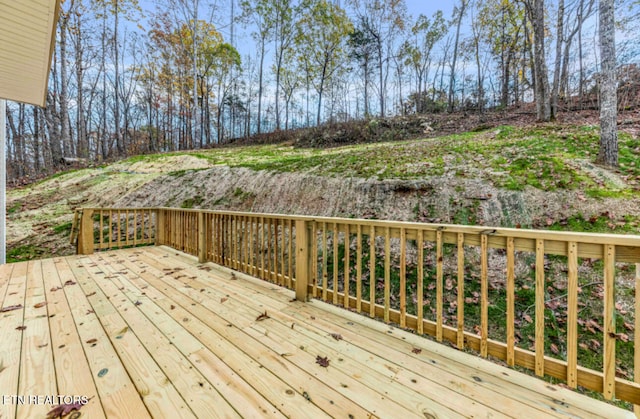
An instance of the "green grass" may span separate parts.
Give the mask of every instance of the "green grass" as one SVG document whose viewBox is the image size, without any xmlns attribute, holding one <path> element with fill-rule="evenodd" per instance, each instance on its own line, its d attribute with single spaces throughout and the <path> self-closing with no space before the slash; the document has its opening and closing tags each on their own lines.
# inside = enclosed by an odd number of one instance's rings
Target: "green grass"
<svg viewBox="0 0 640 419">
<path fill-rule="evenodd" d="M 190 209 L 196 207 L 200 205 L 204 202 L 204 198 L 203 197 L 199 195 L 195 195 L 195 196 L 188 198 L 182 202 L 181 207 L 181 208 Z"/>
<path fill-rule="evenodd" d="M 25 261 L 40 258 L 46 253 L 41 249 L 34 245 L 30 244 L 28 245 L 23 245 L 16 247 L 8 249 L 7 256 L 6 254 L 7 263 L 11 263 Z"/>
<path fill-rule="evenodd" d="M 193 152 L 176 152 L 131 157 L 124 163 L 151 162 L 183 155 L 205 160 L 212 165 L 227 165 L 231 167 L 243 167 L 258 171 L 294 172 L 301 171 L 326 176 L 389 179 L 418 179 L 443 175 L 450 171 L 461 177 L 479 178 L 501 188 L 520 190 L 530 187 L 549 191 L 585 189 L 591 197 L 605 198 L 610 197 L 617 198 L 635 196 L 640 188 L 640 141 L 623 132 L 619 134 L 620 175 L 628 177 L 629 187 L 615 191 L 607 185 L 602 185 L 578 168 L 577 160 L 594 161 L 598 151 L 599 129 L 594 126 L 539 125 L 530 127 L 503 126 L 492 129 L 428 139 L 351 145 L 325 149 L 298 148 L 288 145 L 262 145 L 218 148 Z M 170 174 L 179 177 L 189 171 L 177 170 Z"/>
<path fill-rule="evenodd" d="M 58 234 L 62 234 L 66 235 L 70 234 L 72 226 L 72 222 L 66 222 L 64 223 L 63 223 L 53 227 L 53 229 L 54 233 Z"/>
</svg>

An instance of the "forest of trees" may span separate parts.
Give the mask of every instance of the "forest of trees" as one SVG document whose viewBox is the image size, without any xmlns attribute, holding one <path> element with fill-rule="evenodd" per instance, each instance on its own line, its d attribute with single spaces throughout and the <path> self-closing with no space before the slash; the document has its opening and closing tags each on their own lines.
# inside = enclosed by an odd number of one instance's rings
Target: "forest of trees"
<svg viewBox="0 0 640 419">
<path fill-rule="evenodd" d="M 205 147 L 254 134 L 356 119 L 420 113 L 465 111 L 478 112 L 535 102 L 538 121 L 552 120 L 561 109 L 573 109 L 598 100 L 599 85 L 612 87 L 615 102 L 615 85 L 600 79 L 601 69 L 614 68 L 620 83 L 640 83 L 640 44 L 636 35 L 639 4 L 636 0 L 454 0 L 453 13 L 412 16 L 403 0 L 219 0 L 214 4 L 191 0 L 162 0 L 154 3 L 135 0 L 63 0 L 45 109 L 11 102 L 7 105 L 8 128 L 8 175 L 11 180 L 57 170 L 67 157 L 102 161 L 134 154 Z M 612 42 L 615 31 L 616 45 L 605 57 L 600 48 L 598 30 L 607 29 Z M 598 11 L 605 3 L 609 19 L 598 18 Z"/>
</svg>

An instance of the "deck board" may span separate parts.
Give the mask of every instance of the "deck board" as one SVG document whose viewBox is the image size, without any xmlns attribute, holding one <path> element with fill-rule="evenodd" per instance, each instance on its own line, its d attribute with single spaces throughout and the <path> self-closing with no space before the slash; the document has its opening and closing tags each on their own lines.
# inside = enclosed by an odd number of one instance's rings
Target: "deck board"
<svg viewBox="0 0 640 419">
<path fill-rule="evenodd" d="M 83 417 L 137 418 L 152 417 L 453 417 L 635 417 L 629 412 L 346 310 L 317 301 L 306 303 L 294 301 L 292 291 L 246 276 L 212 264 L 200 265 L 195 258 L 165 247 L 145 247 L 0 266 L 0 298 L 3 307 L 20 304 L 25 307 L 0 314 L 0 393 L 11 395 L 83 395 L 92 398 L 82 410 Z M 1 418 L 43 417 L 53 406 L 1 404 Z M 331 361 L 326 369 L 315 362 L 318 355 Z M 269 318 L 257 320 L 265 311 Z"/>
</svg>

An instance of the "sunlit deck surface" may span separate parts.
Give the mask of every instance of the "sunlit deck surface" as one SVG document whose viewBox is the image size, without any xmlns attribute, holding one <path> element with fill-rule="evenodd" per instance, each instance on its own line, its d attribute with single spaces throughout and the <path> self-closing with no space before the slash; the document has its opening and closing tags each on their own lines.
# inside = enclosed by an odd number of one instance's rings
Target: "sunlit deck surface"
<svg viewBox="0 0 640 419">
<path fill-rule="evenodd" d="M 440 417 L 634 417 L 631 413 L 351 312 L 316 301 L 308 303 L 293 301 L 294 292 L 211 264 L 200 265 L 196 259 L 165 247 L 147 247 L 11 264 L 0 267 L 0 291 L 4 310 L 20 304 L 22 308 L 0 313 L 0 395 L 82 395 L 92 398 L 80 411 L 85 418 L 272 417 L 383 417 L 387 418 Z M 0 417 L 44 418 L 52 405 L 2 403 Z M 327 368 L 317 363 L 317 357 L 329 359 Z"/>
</svg>

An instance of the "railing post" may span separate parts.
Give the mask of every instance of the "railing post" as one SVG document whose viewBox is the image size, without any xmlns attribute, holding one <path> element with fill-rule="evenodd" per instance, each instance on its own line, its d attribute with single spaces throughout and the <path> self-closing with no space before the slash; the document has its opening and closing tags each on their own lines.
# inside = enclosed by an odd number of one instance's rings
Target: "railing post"
<svg viewBox="0 0 640 419">
<path fill-rule="evenodd" d="M 207 233 L 206 218 L 204 212 L 200 211 L 198 213 L 198 259 L 200 264 L 206 262 L 207 252 Z"/>
<path fill-rule="evenodd" d="M 93 215 L 94 211 L 91 209 L 83 209 L 80 224 L 78 236 L 77 254 L 86 255 L 93 254 L 94 250 L 94 236 Z"/>
<path fill-rule="evenodd" d="M 156 211 L 156 224 L 155 245 L 157 246 L 165 244 L 165 215 L 163 209 L 158 208 Z"/>
<path fill-rule="evenodd" d="M 308 301 L 309 296 L 308 289 L 309 279 L 312 277 L 311 272 L 310 243 L 309 224 L 304 220 L 296 220 L 296 300 L 304 302 Z"/>
</svg>

